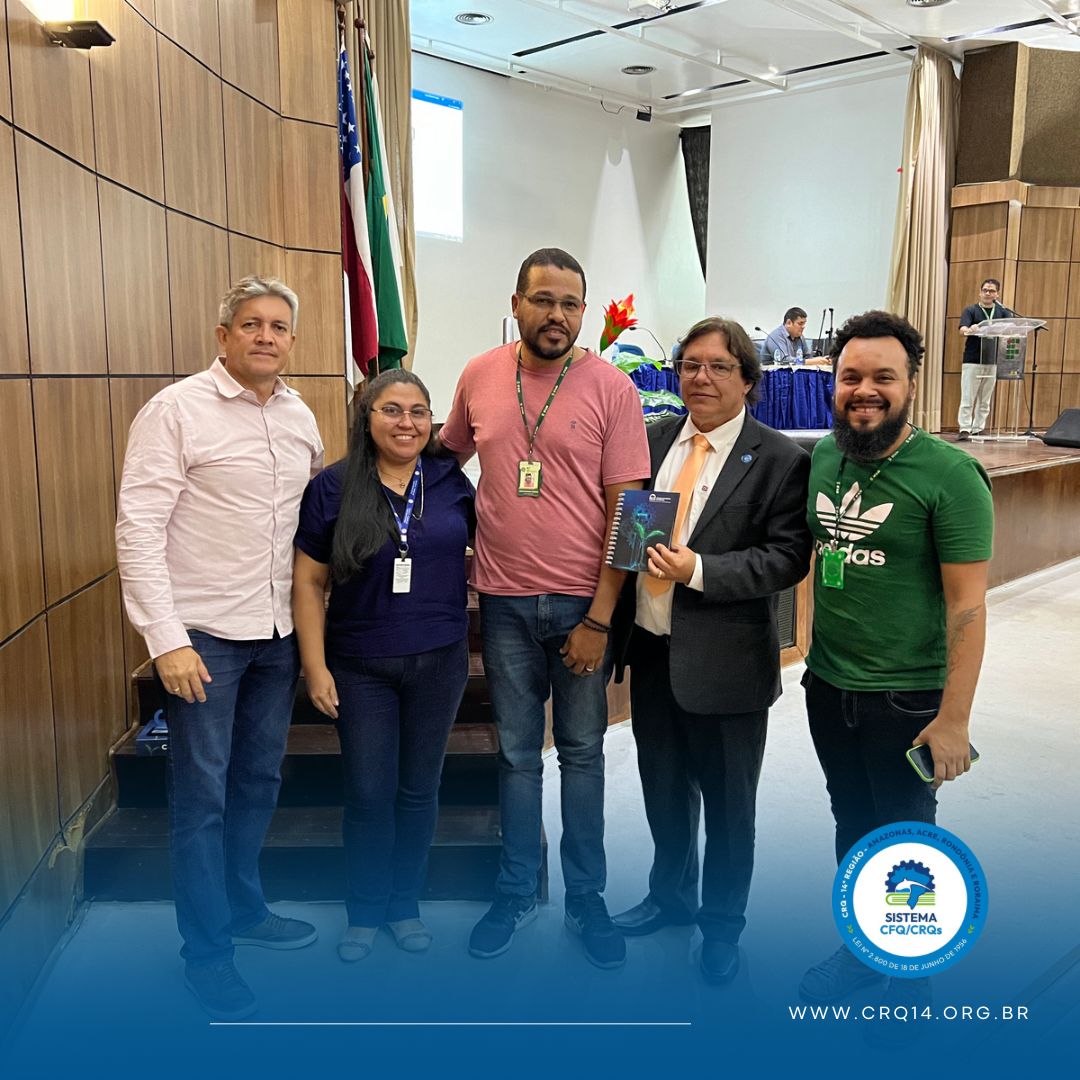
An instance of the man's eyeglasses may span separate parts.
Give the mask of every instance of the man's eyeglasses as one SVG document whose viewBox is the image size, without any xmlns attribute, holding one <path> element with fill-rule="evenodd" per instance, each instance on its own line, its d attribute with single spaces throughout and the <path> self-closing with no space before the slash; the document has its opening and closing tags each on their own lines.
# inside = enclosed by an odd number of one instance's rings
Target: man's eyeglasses
<svg viewBox="0 0 1080 1080">
<path fill-rule="evenodd" d="M 581 314 L 584 306 L 583 302 L 574 298 L 568 298 L 558 299 L 549 295 L 544 294 L 522 295 L 532 306 L 546 312 L 552 312 L 557 306 L 567 317 L 573 317 Z"/>
<path fill-rule="evenodd" d="M 396 404 L 389 404 L 385 406 L 374 408 L 373 411 L 382 413 L 387 419 L 398 420 L 407 412 L 412 419 L 418 423 L 431 420 L 434 412 L 428 408 L 420 406 L 413 406 L 406 411 Z"/>
<path fill-rule="evenodd" d="M 728 364 L 716 362 L 705 364 L 689 360 L 679 360 L 674 363 L 674 369 L 680 378 L 692 379 L 704 368 L 708 379 L 715 381 L 721 381 L 729 379 L 734 371 L 738 369 L 739 365 Z"/>
</svg>

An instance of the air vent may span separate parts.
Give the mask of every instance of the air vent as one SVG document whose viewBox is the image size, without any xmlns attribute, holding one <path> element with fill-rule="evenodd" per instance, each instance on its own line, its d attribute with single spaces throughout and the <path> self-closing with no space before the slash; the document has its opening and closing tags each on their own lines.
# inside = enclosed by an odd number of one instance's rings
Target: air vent
<svg viewBox="0 0 1080 1080">
<path fill-rule="evenodd" d="M 484 25 L 493 22 L 493 16 L 479 12 L 461 12 L 455 16 L 455 21 L 461 24 L 469 26 L 475 26 Z"/>
<path fill-rule="evenodd" d="M 629 65 L 621 68 L 621 72 L 626 75 L 635 76 L 642 76 L 650 74 L 655 71 L 655 67 L 648 65 Z"/>
</svg>

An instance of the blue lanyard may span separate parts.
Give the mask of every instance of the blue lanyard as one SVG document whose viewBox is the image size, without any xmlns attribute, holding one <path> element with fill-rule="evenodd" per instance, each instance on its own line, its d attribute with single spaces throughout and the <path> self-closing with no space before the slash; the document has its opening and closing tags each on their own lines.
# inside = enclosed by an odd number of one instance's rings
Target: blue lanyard
<svg viewBox="0 0 1080 1080">
<path fill-rule="evenodd" d="M 410 523 L 418 489 L 422 479 L 422 464 L 418 458 L 407 497 L 404 518 L 399 517 L 395 507 L 388 494 L 384 491 L 399 532 L 400 541 L 399 550 L 400 556 L 403 560 L 408 552 L 408 531 Z"/>
</svg>

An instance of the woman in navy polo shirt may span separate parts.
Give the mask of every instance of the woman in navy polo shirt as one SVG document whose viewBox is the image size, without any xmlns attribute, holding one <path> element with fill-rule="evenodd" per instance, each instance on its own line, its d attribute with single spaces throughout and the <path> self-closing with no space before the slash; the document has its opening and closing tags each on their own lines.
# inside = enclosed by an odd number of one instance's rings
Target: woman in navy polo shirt
<svg viewBox="0 0 1080 1080">
<path fill-rule="evenodd" d="M 437 818 L 437 796 L 446 744 L 469 674 L 464 554 L 473 526 L 473 490 L 454 458 L 434 454 L 429 391 L 411 371 L 394 370 L 375 377 L 361 396 L 347 457 L 325 469 L 310 482 L 301 506 L 294 574 L 293 605 L 304 676 L 313 705 L 337 722 L 345 774 L 344 846 L 346 850 L 348 927 L 337 949 L 343 961 L 360 960 L 370 954 L 379 926 L 387 926 L 401 949 L 420 952 L 430 946 L 431 936 L 419 916 L 418 901 Z M 329 605 L 323 615 L 326 584 L 332 583 Z"/>
</svg>

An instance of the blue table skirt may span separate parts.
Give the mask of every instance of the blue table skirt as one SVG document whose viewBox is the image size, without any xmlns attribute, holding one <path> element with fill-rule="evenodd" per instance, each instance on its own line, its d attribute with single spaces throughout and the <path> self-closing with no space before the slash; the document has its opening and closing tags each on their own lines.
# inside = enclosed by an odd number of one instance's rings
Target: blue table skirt
<svg viewBox="0 0 1080 1080">
<path fill-rule="evenodd" d="M 833 375 L 828 368 L 806 367 L 779 367 L 765 369 L 759 387 L 760 399 L 751 409 L 752 415 L 761 422 L 776 429 L 787 430 L 829 429 L 832 425 L 832 409 Z"/>
</svg>

